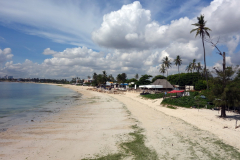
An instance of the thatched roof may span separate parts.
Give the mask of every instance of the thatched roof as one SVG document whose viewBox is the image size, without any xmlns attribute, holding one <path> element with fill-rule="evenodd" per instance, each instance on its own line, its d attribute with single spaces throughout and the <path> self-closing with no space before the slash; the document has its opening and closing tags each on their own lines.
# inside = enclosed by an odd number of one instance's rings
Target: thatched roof
<svg viewBox="0 0 240 160">
<path fill-rule="evenodd" d="M 163 85 L 163 88 L 169 88 L 173 89 L 174 87 L 165 79 L 158 79 L 154 81 L 151 85 Z"/>
</svg>

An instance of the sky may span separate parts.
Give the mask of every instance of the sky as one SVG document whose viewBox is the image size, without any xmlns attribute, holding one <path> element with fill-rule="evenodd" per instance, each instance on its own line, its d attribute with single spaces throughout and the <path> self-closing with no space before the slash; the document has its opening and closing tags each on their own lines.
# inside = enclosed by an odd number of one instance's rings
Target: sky
<svg viewBox="0 0 240 160">
<path fill-rule="evenodd" d="M 239 8 L 240 4 L 239 0 L 143 0 L 137 1 L 125 0 L 23 0 L 0 0 L 0 77 L 7 75 L 16 78 L 36 78 L 71 79 L 75 77 L 86 78 L 94 73 L 101 74 L 104 70 L 115 77 L 121 73 L 126 73 L 128 79 L 133 78 L 138 73 L 139 75 L 148 74 L 155 76 L 160 74 L 159 69 L 164 57 L 168 56 L 172 63 L 171 68 L 168 69 L 169 75 L 178 73 L 177 67 L 173 62 L 177 55 L 181 55 L 182 63 L 180 67 L 180 72 L 185 72 L 186 66 L 195 59 L 203 65 L 204 61 L 202 42 L 200 37 L 195 37 L 195 33 L 190 33 L 191 30 L 195 28 L 192 24 L 197 23 L 197 19 L 202 13 L 207 22 L 206 26 L 212 30 L 210 33 L 212 42 L 217 43 L 217 45 L 222 52 L 226 52 L 227 66 L 240 64 L 240 12 Z M 221 67 L 222 62 L 222 58 L 210 43 L 205 42 L 207 68 L 211 70 L 214 67 Z"/>
</svg>

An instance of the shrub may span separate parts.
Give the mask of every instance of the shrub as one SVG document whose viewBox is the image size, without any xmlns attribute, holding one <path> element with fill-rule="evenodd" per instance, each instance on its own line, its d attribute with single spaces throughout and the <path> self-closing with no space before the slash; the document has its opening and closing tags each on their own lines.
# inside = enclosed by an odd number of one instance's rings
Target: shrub
<svg viewBox="0 0 240 160">
<path fill-rule="evenodd" d="M 185 96 L 178 98 L 167 98 L 163 100 L 161 104 L 172 105 L 184 107 L 189 108 L 193 106 L 196 106 L 197 107 L 199 103 L 199 107 L 204 107 L 207 103 L 207 99 L 200 99 L 200 102 L 195 100 L 194 97 L 198 95 L 200 93 L 196 92 L 190 92 L 190 96 Z"/>
<path fill-rule="evenodd" d="M 165 93 L 160 93 L 158 94 L 153 94 L 141 95 L 142 97 L 150 99 L 154 99 L 163 98 L 165 95 Z M 166 97 L 167 95 L 167 97 L 171 96 L 175 96 L 177 94 L 173 93 L 169 93 L 171 94 L 167 93 Z"/>
<path fill-rule="evenodd" d="M 199 80 L 199 81 L 195 83 L 195 90 L 199 90 L 197 91 L 202 90 L 203 90 L 207 88 L 207 87 L 203 80 Z"/>
</svg>

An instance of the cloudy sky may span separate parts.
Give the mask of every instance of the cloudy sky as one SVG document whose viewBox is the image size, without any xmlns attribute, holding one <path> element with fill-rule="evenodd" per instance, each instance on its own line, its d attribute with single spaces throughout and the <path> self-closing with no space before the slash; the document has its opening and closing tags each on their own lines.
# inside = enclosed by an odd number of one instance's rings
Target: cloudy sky
<svg viewBox="0 0 240 160">
<path fill-rule="evenodd" d="M 180 68 L 180 72 L 185 72 L 186 65 L 194 59 L 203 64 L 203 51 L 200 37 L 195 37 L 194 33 L 190 34 L 191 29 L 196 28 L 190 24 L 197 23 L 197 16 L 204 15 L 207 22 L 206 26 L 213 30 L 210 32 L 213 43 L 219 41 L 218 46 L 221 50 L 227 52 L 227 65 L 235 65 L 240 64 L 240 48 L 239 44 L 240 36 L 240 0 L 234 0 L 143 0 L 139 1 L 125 0 L 23 0 L 0 0 L 0 76 L 9 75 L 19 78 L 33 78 L 37 77 L 42 78 L 70 79 L 77 76 L 83 78 L 90 76 L 95 72 L 99 74 L 104 70 L 109 74 L 115 76 L 120 73 L 126 73 L 128 78 L 132 78 L 137 72 L 140 75 L 144 74 L 159 75 L 159 68 L 162 61 L 163 57 L 168 56 L 172 61 L 180 54 L 183 63 Z M 206 51 L 207 67 L 210 69 L 221 64 L 222 57 L 218 55 L 216 51 L 211 45 L 206 43 Z M 177 67 L 173 64 L 169 70 L 169 74 L 177 73 Z"/>
</svg>

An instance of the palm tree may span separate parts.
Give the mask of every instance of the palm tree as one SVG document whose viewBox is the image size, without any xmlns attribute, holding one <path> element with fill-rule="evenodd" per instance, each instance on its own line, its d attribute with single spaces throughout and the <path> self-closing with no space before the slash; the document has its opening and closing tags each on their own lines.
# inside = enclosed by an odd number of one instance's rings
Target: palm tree
<svg viewBox="0 0 240 160">
<path fill-rule="evenodd" d="M 199 61 L 197 65 L 196 66 L 196 70 L 198 74 L 202 69 L 202 66 L 200 62 Z"/>
<path fill-rule="evenodd" d="M 196 63 L 196 59 L 193 59 L 193 62 L 191 64 L 191 68 L 193 71 L 193 73 L 195 69 L 196 71 L 196 65 L 197 67 Z"/>
<path fill-rule="evenodd" d="M 101 72 L 103 72 L 103 83 L 106 84 L 107 78 L 107 74 L 105 70 Z"/>
<path fill-rule="evenodd" d="M 196 66 L 196 70 L 198 74 L 198 80 L 199 78 L 199 74 L 202 69 L 202 66 L 200 62 L 198 62 L 198 64 Z"/>
<path fill-rule="evenodd" d="M 135 76 L 135 79 L 137 79 L 137 81 L 139 77 L 138 72 Z"/>
<path fill-rule="evenodd" d="M 189 71 L 192 72 L 192 66 L 190 62 L 188 66 L 187 65 L 185 70 L 189 73 Z"/>
<path fill-rule="evenodd" d="M 182 63 L 182 61 L 179 55 L 178 54 L 175 60 L 174 58 L 174 62 L 177 67 L 178 65 L 178 74 L 179 72 L 179 67 Z"/>
<path fill-rule="evenodd" d="M 172 67 L 171 66 L 171 61 L 169 60 L 167 56 L 165 58 L 164 57 L 162 61 L 166 69 L 167 73 L 167 78 L 168 76 L 168 68 Z"/>
<path fill-rule="evenodd" d="M 164 74 L 163 75 L 163 77 L 165 72 L 166 74 L 166 69 L 164 64 L 162 64 L 160 69 L 159 72 Z"/>
<path fill-rule="evenodd" d="M 114 78 L 111 73 L 108 77 L 108 81 L 109 80 L 112 82 L 116 80 Z"/>
<path fill-rule="evenodd" d="M 211 29 L 207 27 L 205 27 L 206 21 L 204 21 L 204 15 L 200 15 L 200 17 L 197 17 L 198 21 L 199 22 L 191 25 L 197 26 L 197 28 L 191 30 L 190 33 L 194 32 L 195 30 L 196 32 L 196 36 L 194 37 L 197 37 L 199 35 L 202 39 L 203 48 L 204 52 L 204 70 L 207 83 L 207 90 L 208 88 L 208 78 L 206 72 L 206 65 L 205 50 L 204 42 L 205 36 L 206 34 L 209 38 L 210 36 L 210 35 L 208 31 L 211 31 Z"/>
</svg>

